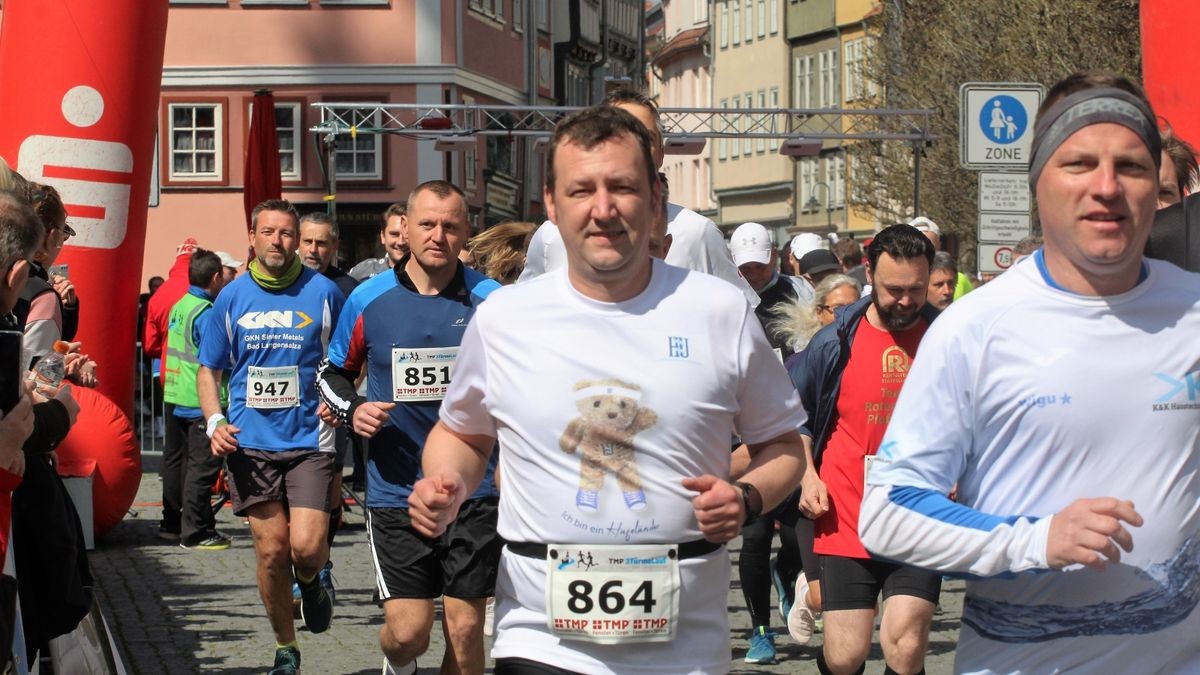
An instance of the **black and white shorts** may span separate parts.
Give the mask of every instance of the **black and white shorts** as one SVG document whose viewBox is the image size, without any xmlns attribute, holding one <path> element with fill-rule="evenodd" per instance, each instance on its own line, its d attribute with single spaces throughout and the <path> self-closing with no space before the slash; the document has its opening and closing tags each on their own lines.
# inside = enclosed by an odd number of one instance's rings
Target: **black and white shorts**
<svg viewBox="0 0 1200 675">
<path fill-rule="evenodd" d="M 463 504 L 456 519 L 442 536 L 431 540 L 413 529 L 407 508 L 368 508 L 368 529 L 380 596 L 384 600 L 392 598 L 431 599 L 444 595 L 464 599 L 479 599 L 493 596 L 503 540 L 496 533 L 498 497 L 488 497 L 468 501 Z"/>
</svg>

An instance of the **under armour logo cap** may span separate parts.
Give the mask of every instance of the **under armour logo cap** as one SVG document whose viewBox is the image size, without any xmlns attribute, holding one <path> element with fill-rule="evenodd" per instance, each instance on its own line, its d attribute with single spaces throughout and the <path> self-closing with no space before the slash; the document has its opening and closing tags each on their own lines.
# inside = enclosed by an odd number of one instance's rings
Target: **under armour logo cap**
<svg viewBox="0 0 1200 675">
<path fill-rule="evenodd" d="M 765 227 L 758 223 L 748 222 L 738 227 L 734 232 L 730 241 L 730 249 L 735 265 L 740 266 L 751 262 L 765 264 L 770 262 L 773 249 L 772 237 Z"/>
</svg>

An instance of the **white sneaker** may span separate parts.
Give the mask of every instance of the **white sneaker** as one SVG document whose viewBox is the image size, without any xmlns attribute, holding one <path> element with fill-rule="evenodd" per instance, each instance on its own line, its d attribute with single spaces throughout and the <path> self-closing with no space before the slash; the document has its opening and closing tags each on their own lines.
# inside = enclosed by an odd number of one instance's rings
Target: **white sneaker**
<svg viewBox="0 0 1200 675">
<path fill-rule="evenodd" d="M 415 660 L 414 660 L 403 666 L 394 668 L 385 656 L 383 667 L 382 675 L 415 675 L 417 672 L 417 668 Z"/>
<path fill-rule="evenodd" d="M 803 571 L 797 578 L 795 601 L 790 609 L 787 619 L 788 632 L 800 644 L 806 644 L 811 638 L 816 626 L 816 615 L 807 605 L 806 601 L 809 584 Z"/>
<path fill-rule="evenodd" d="M 485 610 L 485 615 L 483 627 L 483 634 L 487 637 L 494 637 L 495 597 L 488 597 L 486 601 Z"/>
</svg>

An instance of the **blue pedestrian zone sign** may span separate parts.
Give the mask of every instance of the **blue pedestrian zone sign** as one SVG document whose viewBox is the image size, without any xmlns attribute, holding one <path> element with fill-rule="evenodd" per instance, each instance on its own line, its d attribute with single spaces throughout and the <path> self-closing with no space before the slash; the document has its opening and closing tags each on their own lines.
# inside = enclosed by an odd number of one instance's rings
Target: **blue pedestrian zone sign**
<svg viewBox="0 0 1200 675">
<path fill-rule="evenodd" d="M 987 100 L 980 111 L 979 122 L 981 129 L 989 141 L 999 144 L 1006 145 L 1019 141 L 1026 131 L 1028 124 L 1028 117 L 1024 106 L 1012 96 L 1004 95 L 997 95 Z"/>
<path fill-rule="evenodd" d="M 964 168 L 1009 171 L 1027 171 L 1036 113 L 1043 96 L 1044 88 L 1038 83 L 964 83 L 960 88 L 960 113 L 959 122 L 960 148 L 960 163 Z"/>
</svg>

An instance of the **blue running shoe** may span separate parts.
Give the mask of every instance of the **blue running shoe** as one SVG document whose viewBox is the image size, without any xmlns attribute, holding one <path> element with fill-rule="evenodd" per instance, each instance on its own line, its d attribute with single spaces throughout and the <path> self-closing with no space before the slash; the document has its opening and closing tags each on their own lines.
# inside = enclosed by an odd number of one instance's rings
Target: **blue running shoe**
<svg viewBox="0 0 1200 675">
<path fill-rule="evenodd" d="M 761 626 L 754 628 L 750 637 L 750 646 L 744 658 L 744 663 L 757 664 L 774 664 L 776 659 L 776 651 L 774 643 L 775 634 L 767 627 Z"/>
<path fill-rule="evenodd" d="M 770 562 L 770 569 L 774 585 L 779 601 L 779 609 L 783 622 L 787 622 L 791 606 L 791 602 L 788 599 L 786 588 L 780 575 L 777 568 L 777 559 Z"/>
<path fill-rule="evenodd" d="M 320 583 L 326 590 L 332 603 L 336 605 L 336 598 L 335 579 L 332 572 L 333 566 L 332 561 L 328 561 L 317 576 Z"/>
</svg>

